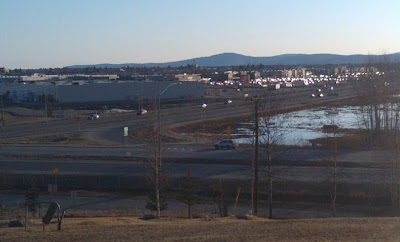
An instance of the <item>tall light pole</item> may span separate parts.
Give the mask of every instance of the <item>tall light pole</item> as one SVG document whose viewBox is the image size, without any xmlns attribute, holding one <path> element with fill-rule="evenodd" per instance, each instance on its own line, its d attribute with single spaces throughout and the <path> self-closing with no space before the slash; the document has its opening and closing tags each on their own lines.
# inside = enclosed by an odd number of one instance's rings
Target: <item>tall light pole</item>
<svg viewBox="0 0 400 242">
<path fill-rule="evenodd" d="M 44 98 L 45 100 L 44 99 L 45 105 L 45 118 L 46 122 L 48 122 L 48 118 L 47 103 L 47 94 L 45 90 Z"/>
<path fill-rule="evenodd" d="M 259 110 L 262 99 L 258 97 L 254 98 L 254 106 L 255 104 L 254 111 L 255 124 L 254 131 L 254 144 L 253 157 L 252 166 L 253 170 L 252 181 L 251 202 L 253 213 L 256 214 L 258 213 L 258 176 L 259 171 L 258 167 L 259 143 Z"/>
<path fill-rule="evenodd" d="M 160 103 L 161 95 L 165 93 L 167 89 L 174 85 L 178 84 L 182 84 L 180 82 L 176 83 L 169 84 L 161 93 L 157 82 L 157 93 L 158 93 L 156 97 L 157 99 L 155 103 L 156 112 L 155 133 L 156 137 L 155 158 L 155 176 L 156 196 L 157 215 L 159 219 L 161 215 L 160 193 L 160 182 L 161 160 L 161 125 L 160 112 L 161 108 Z"/>
<path fill-rule="evenodd" d="M 165 88 L 160 94 L 159 90 L 159 86 L 157 85 L 158 96 L 157 101 L 157 115 L 156 119 L 157 123 L 157 137 L 159 162 L 159 166 L 161 167 L 161 134 L 160 136 L 161 130 L 161 117 L 160 119 L 161 114 L 161 110 L 160 101 L 161 97 L 170 87 L 174 85 L 181 84 L 181 82 L 175 83 L 177 82 L 173 83 L 172 83 Z"/>
<path fill-rule="evenodd" d="M 4 128 L 5 121 L 4 118 L 3 103 L 3 98 L 4 94 L 1 94 L 1 111 L 2 125 L 3 130 Z"/>
</svg>

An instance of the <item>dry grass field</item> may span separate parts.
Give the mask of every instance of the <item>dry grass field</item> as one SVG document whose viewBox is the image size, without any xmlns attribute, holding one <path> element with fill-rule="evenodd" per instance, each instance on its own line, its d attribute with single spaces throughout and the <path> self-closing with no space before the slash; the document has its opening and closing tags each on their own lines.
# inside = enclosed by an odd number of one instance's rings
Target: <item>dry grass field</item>
<svg viewBox="0 0 400 242">
<path fill-rule="evenodd" d="M 56 231 L 56 224 L 49 225 L 44 233 L 39 220 L 33 220 L 28 232 L 24 232 L 23 228 L 0 228 L 0 241 L 400 241 L 400 218 L 353 218 L 319 219 L 279 220 L 271 220 L 256 218 L 249 220 L 239 220 L 235 218 L 219 218 L 208 221 L 204 219 L 191 219 L 163 218 L 159 220 L 142 220 L 137 217 L 104 217 L 102 218 L 64 218 L 62 231 Z"/>
<path fill-rule="evenodd" d="M 26 144 L 40 144 L 67 146 L 69 145 L 74 146 L 101 146 L 102 143 L 91 140 L 88 139 L 86 134 L 82 132 L 75 132 L 71 133 L 68 133 L 48 135 L 39 135 L 28 137 L 24 137 L 4 140 L 0 141 L 0 144 L 19 144 L 17 145 Z"/>
</svg>

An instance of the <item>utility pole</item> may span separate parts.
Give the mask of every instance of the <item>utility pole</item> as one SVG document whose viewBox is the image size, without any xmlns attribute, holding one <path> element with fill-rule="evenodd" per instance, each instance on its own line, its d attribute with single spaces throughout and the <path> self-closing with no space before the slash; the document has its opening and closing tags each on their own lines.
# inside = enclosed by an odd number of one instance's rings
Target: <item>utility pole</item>
<svg viewBox="0 0 400 242">
<path fill-rule="evenodd" d="M 156 199 L 157 215 L 159 219 L 161 215 L 160 190 L 160 181 L 161 163 L 162 165 L 161 156 L 161 108 L 160 103 L 161 95 L 170 87 L 179 83 L 173 83 L 169 85 L 161 92 L 160 93 L 159 84 L 157 81 L 156 85 L 155 92 L 154 98 L 155 96 L 155 103 L 154 101 L 155 111 L 155 121 L 154 125 L 155 137 L 155 151 L 154 149 L 155 155 L 155 162 L 154 166 L 155 176 L 154 178 L 155 180 Z"/>
<path fill-rule="evenodd" d="M 160 98 L 160 94 L 159 87 L 157 87 L 158 91 L 158 99 L 157 116 L 157 120 L 158 132 L 157 139 L 158 147 L 159 165 L 159 169 L 161 169 L 161 119 L 160 115 L 161 116 L 160 112 L 161 112 Z"/>
<path fill-rule="evenodd" d="M 259 138 L 259 108 L 261 99 L 255 99 L 254 105 L 255 104 L 254 110 L 255 112 L 254 116 L 255 120 L 254 119 L 255 124 L 254 131 L 255 138 L 254 142 L 253 159 L 252 164 L 253 168 L 252 185 L 252 191 L 251 195 L 252 201 L 252 209 L 254 214 L 257 214 L 258 210 L 258 158 Z"/>
<path fill-rule="evenodd" d="M 158 168 L 157 191 L 157 210 L 158 216 L 160 219 L 161 215 L 160 195 L 160 174 L 159 176 L 161 169 L 161 130 L 160 111 L 160 96 L 159 87 L 157 87 L 158 91 L 158 98 L 157 117 L 157 124 L 158 128 L 157 135 L 157 141 L 158 155 L 157 170 Z"/>
<path fill-rule="evenodd" d="M 54 101 L 55 109 L 57 109 L 57 105 L 58 101 L 57 96 L 57 81 L 54 81 Z"/>
<path fill-rule="evenodd" d="M 44 99 L 45 103 L 45 118 L 46 122 L 48 122 L 48 118 L 47 103 L 47 95 L 45 91 L 44 95 L 46 95 L 44 97 L 45 101 Z"/>
<path fill-rule="evenodd" d="M 154 166 L 155 174 L 155 184 L 157 215 L 158 219 L 159 218 L 161 217 L 160 196 L 160 180 L 161 158 L 161 148 L 160 127 L 160 96 L 158 84 L 156 89 L 155 96 L 155 122 L 155 134 L 156 138 L 155 143 L 155 162 Z"/>
<path fill-rule="evenodd" d="M 3 103 L 3 94 L 1 94 L 1 110 L 2 122 L 2 126 L 4 130 L 5 121 L 4 118 Z"/>
</svg>

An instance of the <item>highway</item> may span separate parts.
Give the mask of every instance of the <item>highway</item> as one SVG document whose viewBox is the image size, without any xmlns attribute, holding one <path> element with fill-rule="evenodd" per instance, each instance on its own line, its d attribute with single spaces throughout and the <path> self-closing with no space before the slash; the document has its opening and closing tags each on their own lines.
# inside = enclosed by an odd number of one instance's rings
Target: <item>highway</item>
<svg viewBox="0 0 400 242">
<path fill-rule="evenodd" d="M 3 146 L 0 150 L 0 160 L 13 160 L 16 162 L 20 160 L 47 160 L 62 161 L 69 160 L 70 162 L 84 160 L 95 162 L 96 161 L 113 164 L 116 162 L 142 162 L 154 156 L 153 150 L 143 145 L 138 145 L 134 147 L 119 148 L 103 147 L 71 147 L 30 145 L 32 146 Z M 221 165 L 250 165 L 252 161 L 252 149 L 249 147 L 240 147 L 235 150 L 215 150 L 211 147 L 204 146 L 177 144 L 164 144 L 162 147 L 162 159 L 163 163 L 182 164 Z M 338 166 L 342 167 L 353 168 L 357 167 L 364 168 L 383 168 L 388 167 L 389 153 L 384 151 L 364 150 L 339 150 L 337 156 Z M 277 165 L 319 167 L 326 167 L 329 156 L 324 150 L 308 148 L 295 148 L 274 153 L 274 155 Z M 262 166 L 265 155 L 265 151 L 260 149 L 259 161 Z M 0 165 L 0 169 L 5 168 Z"/>
<path fill-rule="evenodd" d="M 139 176 L 145 173 L 142 161 L 154 155 L 153 148 L 137 139 L 130 139 L 127 144 L 123 144 L 123 126 L 135 131 L 153 125 L 153 119 L 152 114 L 138 116 L 134 113 L 128 113 L 109 116 L 103 116 L 98 120 L 80 120 L 80 131 L 89 134 L 90 138 L 97 141 L 101 146 L 93 147 L 78 145 L 73 146 L 29 145 L 22 145 L 4 144 L 0 146 L 0 172 L 46 174 L 53 169 L 56 164 L 64 174 L 87 175 L 120 175 Z M 236 150 L 214 150 L 211 144 L 201 145 L 194 142 L 170 143 L 162 142 L 162 158 L 167 166 L 172 166 L 173 176 L 184 176 L 188 167 L 194 171 L 193 175 L 199 178 L 215 178 L 248 179 L 251 171 L 252 148 L 244 146 Z M 199 108 L 198 105 L 193 106 L 175 107 L 162 110 L 162 124 L 165 131 L 171 126 L 185 125 L 192 122 L 214 121 L 220 119 L 227 119 L 252 114 L 254 106 L 252 100 L 234 99 L 232 105 L 227 105 L 221 102 L 208 104 L 208 108 Z M 286 162 L 279 167 L 292 166 L 279 176 L 281 180 L 323 181 L 325 166 L 314 162 L 324 160 L 324 155 L 319 150 L 307 149 L 298 149 L 286 153 L 278 158 Z M 76 132 L 79 126 L 76 119 L 64 119 L 42 123 L 36 123 L 17 125 L 11 125 L 4 128 L 0 140 L 4 142 L 10 140 L 18 144 L 20 138 Z M 373 155 L 367 151 L 343 151 L 338 156 L 348 173 L 346 177 L 352 177 L 357 179 L 353 182 L 367 182 L 370 169 L 376 169 L 376 180 L 382 180 L 381 165 L 376 165 L 378 160 L 386 159 L 384 154 Z M 304 91 L 277 95 L 273 107 L 278 108 L 298 108 L 324 104 L 338 100 L 338 97 L 314 98 L 310 97 L 311 88 Z M 343 89 L 340 93 L 340 99 L 355 97 L 354 91 Z M 260 153 L 260 164 L 262 164 L 263 151 Z M 351 167 L 360 167 L 359 171 Z"/>
<path fill-rule="evenodd" d="M 209 104 L 207 108 L 201 109 L 198 105 L 172 108 L 162 110 L 161 114 L 163 130 L 167 130 L 169 125 L 184 125 L 190 122 L 199 122 L 209 120 L 227 119 L 250 114 L 253 112 L 253 104 L 250 100 L 236 99 L 232 105 L 226 105 L 222 103 L 217 103 Z M 122 136 L 124 127 L 129 127 L 130 130 L 137 130 L 153 124 L 153 119 L 151 113 L 147 115 L 139 116 L 133 113 L 110 116 L 103 116 L 98 120 L 89 120 L 83 119 L 80 121 L 79 130 L 92 135 L 94 140 L 97 140 L 105 145 L 122 145 L 123 137 Z M 75 132 L 78 130 L 78 122 L 74 118 L 54 121 L 28 124 L 5 126 L 1 134 L 0 141 L 17 139 L 41 135 L 48 135 Z M 333 97 L 328 97 L 320 99 L 316 98 L 310 98 L 309 94 L 311 90 L 289 93 L 281 96 L 277 95 L 274 104 L 275 109 L 293 107 L 301 108 L 301 106 L 320 105 L 334 101 L 339 98 Z M 347 98 L 356 96 L 352 90 L 342 89 L 340 99 Z M 129 140 L 129 144 L 138 144 L 142 142 L 137 140 Z"/>
<path fill-rule="evenodd" d="M 7 160 L 5 159 L 0 161 L 0 174 L 19 174 L 52 175 L 55 167 L 59 169 L 59 176 L 117 176 L 115 177 L 147 176 L 150 172 L 143 163 L 133 162 L 107 162 L 99 161 L 71 160 Z M 188 168 L 191 170 L 191 174 L 194 178 L 205 179 L 251 180 L 251 166 L 247 165 L 196 164 L 192 164 L 163 164 L 163 170 L 169 177 L 186 177 Z M 275 166 L 274 181 L 318 182 L 317 183 L 325 182 L 328 176 L 328 171 L 326 167 L 282 166 Z M 358 184 L 379 184 L 390 181 L 389 180 L 385 169 L 377 168 L 340 168 L 337 172 L 341 175 L 337 178 L 339 183 Z M 260 177 L 266 177 L 261 166 L 260 173 Z"/>
</svg>

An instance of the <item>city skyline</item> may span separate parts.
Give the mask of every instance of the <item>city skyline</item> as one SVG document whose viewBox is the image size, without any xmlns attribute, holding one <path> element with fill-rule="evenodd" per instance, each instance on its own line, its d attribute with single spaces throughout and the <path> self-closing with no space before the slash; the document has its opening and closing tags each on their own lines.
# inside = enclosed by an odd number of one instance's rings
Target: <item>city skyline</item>
<svg viewBox="0 0 400 242">
<path fill-rule="evenodd" d="M 228 3 L 208 1 L 188 2 L 175 0 L 166 2 L 153 0 L 144 2 L 138 1 L 59 1 L 55 3 L 48 0 L 43 0 L 34 2 L 21 0 L 12 1 L 0 0 L 0 65 L 9 68 L 24 68 L 57 67 L 83 64 L 168 62 L 213 55 L 221 53 L 233 52 L 256 57 L 298 53 L 305 54 L 329 53 L 342 55 L 392 53 L 399 52 L 398 38 L 400 31 L 396 26 L 400 21 L 400 3 L 394 0 L 381 1 L 379 5 L 373 0 L 348 2 L 343 0 L 328 4 L 313 0 L 298 2 L 292 0 L 278 1 L 232 1 Z"/>
</svg>

